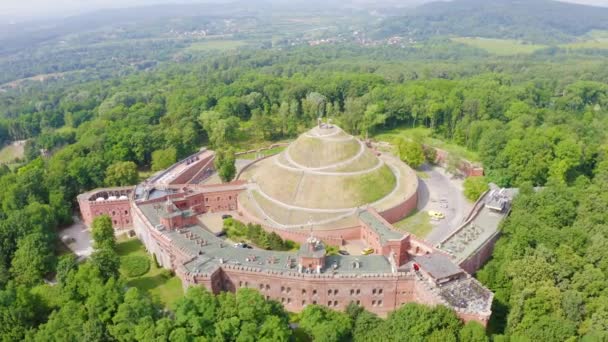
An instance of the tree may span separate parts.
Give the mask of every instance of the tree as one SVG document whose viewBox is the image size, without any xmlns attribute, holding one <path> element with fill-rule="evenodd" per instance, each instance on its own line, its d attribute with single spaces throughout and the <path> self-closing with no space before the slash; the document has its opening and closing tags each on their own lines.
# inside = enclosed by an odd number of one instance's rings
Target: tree
<svg viewBox="0 0 608 342">
<path fill-rule="evenodd" d="M 37 233 L 33 233 L 21 239 L 18 243 L 18 247 L 12 260 L 11 273 L 16 282 L 29 286 L 34 285 L 42 281 L 43 276 L 52 269 L 53 263 L 55 261 L 54 254 L 47 239 L 41 234 Z"/>
<path fill-rule="evenodd" d="M 92 225 L 92 235 L 95 246 L 96 249 L 107 248 L 114 250 L 116 246 L 116 240 L 113 227 L 111 218 L 107 215 L 101 215 L 94 218 Z"/>
<path fill-rule="evenodd" d="M 236 168 L 235 163 L 236 161 L 233 149 L 218 149 L 215 154 L 214 165 L 222 182 L 230 182 L 234 177 L 236 173 Z"/>
<path fill-rule="evenodd" d="M 471 201 L 475 201 L 485 192 L 489 189 L 489 187 L 486 178 L 482 176 L 478 177 L 467 177 L 463 183 L 465 197 Z"/>
<path fill-rule="evenodd" d="M 90 260 L 91 264 L 98 270 L 100 275 L 102 279 L 106 280 L 113 277 L 117 279 L 119 275 L 120 261 L 119 257 L 115 251 L 107 246 L 104 246 L 98 249 L 91 255 Z"/>
<path fill-rule="evenodd" d="M 399 139 L 397 143 L 398 152 L 400 159 L 406 163 L 413 168 L 417 168 L 421 166 L 425 161 L 425 157 L 423 149 L 421 144 L 411 141 L 404 139 Z"/>
<path fill-rule="evenodd" d="M 156 311 L 150 300 L 141 294 L 137 288 L 131 288 L 125 293 L 124 302 L 118 306 L 118 310 L 112 319 L 112 324 L 108 329 L 111 335 L 118 341 L 137 341 L 137 331 L 135 328 L 148 318 L 156 318 Z"/>
<path fill-rule="evenodd" d="M 66 282 L 70 273 L 77 270 L 78 263 L 75 255 L 71 254 L 66 254 L 68 255 L 61 256 L 57 264 L 56 271 L 56 278 L 59 285 L 65 285 Z"/>
<path fill-rule="evenodd" d="M 134 185 L 138 183 L 139 177 L 136 164 L 132 162 L 128 161 L 126 162 L 118 162 L 113 164 L 109 166 L 106 172 L 105 184 L 108 186 L 121 186 Z"/>
<path fill-rule="evenodd" d="M 152 171 L 156 171 L 163 170 L 176 163 L 177 161 L 177 151 L 173 146 L 168 148 L 154 151 L 152 154 Z"/>
<path fill-rule="evenodd" d="M 315 341 L 346 341 L 350 336 L 352 323 L 349 316 L 347 314 L 339 312 L 317 305 L 309 305 L 300 313 L 300 327 L 304 329 L 313 339 Z"/>
</svg>

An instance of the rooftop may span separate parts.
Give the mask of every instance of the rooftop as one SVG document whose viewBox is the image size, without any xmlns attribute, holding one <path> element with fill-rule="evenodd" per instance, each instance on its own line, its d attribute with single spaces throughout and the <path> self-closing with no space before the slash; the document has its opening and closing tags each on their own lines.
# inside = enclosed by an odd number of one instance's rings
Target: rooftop
<svg viewBox="0 0 608 342">
<path fill-rule="evenodd" d="M 419 265 L 421 269 L 427 273 L 435 279 L 442 279 L 454 276 L 465 272 L 460 268 L 447 256 L 440 253 L 432 253 L 428 254 L 414 257 L 414 261 Z"/>
<path fill-rule="evenodd" d="M 486 242 L 498 233 L 500 224 L 508 213 L 508 208 L 509 204 L 504 202 L 507 197 L 510 201 L 517 193 L 517 189 L 503 189 L 501 197 L 498 199 L 490 193 L 484 198 L 483 206 L 473 218 L 459 228 L 439 244 L 439 248 L 449 253 L 455 257 L 457 263 L 464 261 Z M 502 211 L 496 210 L 503 207 Z"/>
<path fill-rule="evenodd" d="M 222 265 L 246 266 L 256 270 L 288 272 L 298 273 L 298 251 L 286 252 L 238 248 L 217 237 L 208 230 L 199 225 L 194 225 L 178 230 L 162 229 L 161 233 L 171 240 L 177 249 L 192 257 L 192 260 L 183 266 L 187 271 L 197 274 L 209 274 Z M 393 271 L 387 257 L 379 255 L 357 256 L 326 256 L 325 268 L 320 273 L 335 274 L 389 274 Z M 165 205 L 161 203 L 147 203 L 138 206 L 154 228 L 160 224 L 159 215 L 165 214 Z M 321 254 L 325 253 L 325 249 L 320 249 Z"/>
<path fill-rule="evenodd" d="M 404 236 L 404 234 L 396 231 L 391 228 L 385 221 L 380 219 L 375 215 L 368 210 L 364 210 L 359 212 L 358 216 L 364 223 L 372 229 L 379 235 L 381 243 L 384 244 L 389 240 L 401 240 Z"/>
</svg>

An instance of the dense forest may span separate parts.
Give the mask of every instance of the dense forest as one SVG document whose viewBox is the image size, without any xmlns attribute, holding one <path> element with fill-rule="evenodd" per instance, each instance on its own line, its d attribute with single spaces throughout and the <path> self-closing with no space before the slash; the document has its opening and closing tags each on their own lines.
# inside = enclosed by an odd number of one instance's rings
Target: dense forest
<svg viewBox="0 0 608 342">
<path fill-rule="evenodd" d="M 198 53 L 182 49 L 192 41 L 150 41 L 133 44 L 123 41 L 63 49 L 44 47 L 39 52 L 0 58 L 3 82 L 42 73 L 68 73 L 42 82 L 26 81 L 18 86 L 0 89 L 0 143 L 27 139 L 23 161 L 0 166 L 0 341 L 158 341 L 231 340 L 366 341 L 370 340 L 459 341 L 608 341 L 608 163 L 607 154 L 608 74 L 607 49 L 568 50 L 552 48 L 525 55 L 498 57 L 436 36 L 409 47 L 363 46 L 347 42 L 318 46 L 264 44 L 265 35 L 244 49 Z M 88 261 L 79 263 L 71 255 L 62 255 L 57 230 L 71 223 L 78 194 L 97 187 L 134 184 L 151 171 L 159 170 L 205 146 L 225 150 L 243 150 L 293 138 L 315 123 L 319 115 L 331 118 L 351 134 L 373 138 L 388 131 L 422 129 L 431 135 L 417 137 L 419 144 L 430 138 L 461 147 L 463 157 L 484 164 L 487 180 L 506 187 L 521 188 L 490 262 L 475 276 L 496 293 L 489 331 L 474 323 L 464 325 L 446 308 L 405 305 L 384 320 L 353 305 L 344 313 L 313 305 L 297 316 L 284 311 L 281 305 L 248 290 L 218 296 L 193 288 L 169 308 L 141 290 L 127 285 L 107 222 L 100 220 L 94 226 L 95 251 Z M 594 26 L 600 11 L 578 27 L 556 26 L 553 38 L 566 39 Z M 536 39 L 508 29 L 513 38 Z"/>
</svg>

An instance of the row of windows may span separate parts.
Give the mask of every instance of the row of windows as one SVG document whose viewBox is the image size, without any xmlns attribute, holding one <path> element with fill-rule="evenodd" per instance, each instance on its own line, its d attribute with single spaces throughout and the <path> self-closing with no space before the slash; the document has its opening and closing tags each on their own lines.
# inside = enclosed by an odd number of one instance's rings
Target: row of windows
<svg viewBox="0 0 608 342">
<path fill-rule="evenodd" d="M 377 300 L 372 300 L 372 306 L 376 307 L 377 306 L 381 307 L 382 305 L 383 307 L 383 301 L 381 300 L 375 301 Z"/>
<path fill-rule="evenodd" d="M 375 287 L 372 291 L 372 294 L 379 294 L 379 295 L 383 293 L 383 289 L 381 288 L 377 289 Z"/>
<path fill-rule="evenodd" d="M 259 290 L 266 290 L 266 291 L 270 290 L 270 284 L 265 284 L 259 283 Z M 350 289 L 350 295 L 361 295 L 361 289 Z M 287 293 L 287 294 L 291 293 L 291 288 L 289 287 L 281 286 L 281 293 Z M 384 293 L 382 288 L 376 289 L 375 287 L 372 291 L 372 294 L 376 295 L 376 294 L 380 295 Z M 338 289 L 329 289 L 327 293 L 329 295 L 338 295 L 339 291 Z M 239 281 L 239 287 L 248 287 L 248 282 Z M 317 295 L 317 289 L 312 289 L 312 296 Z M 302 289 L 301 291 L 302 295 L 306 295 L 308 290 Z"/>
</svg>

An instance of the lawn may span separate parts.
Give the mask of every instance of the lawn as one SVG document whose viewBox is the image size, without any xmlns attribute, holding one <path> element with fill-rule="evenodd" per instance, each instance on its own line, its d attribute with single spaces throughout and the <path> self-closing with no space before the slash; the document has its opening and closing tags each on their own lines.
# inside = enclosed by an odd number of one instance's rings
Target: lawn
<svg viewBox="0 0 608 342">
<path fill-rule="evenodd" d="M 419 142 L 430 146 L 448 151 L 450 153 L 454 153 L 459 156 L 473 162 L 479 162 L 480 159 L 477 153 L 469 150 L 459 145 L 451 143 L 438 139 L 432 137 L 432 129 L 422 127 L 412 128 L 402 126 L 393 129 L 385 130 L 374 136 L 376 140 L 392 143 L 395 138 L 400 137 Z"/>
<path fill-rule="evenodd" d="M 176 302 L 179 298 L 183 296 L 183 290 L 181 280 L 175 276 L 173 276 L 166 270 L 157 267 L 152 258 L 146 251 L 142 243 L 136 239 L 124 239 L 119 239 L 117 246 L 117 252 L 121 257 L 130 256 L 146 256 L 150 261 L 150 270 L 145 274 L 139 277 L 127 278 L 129 286 L 133 286 L 147 293 L 153 298 L 172 310 Z"/>
<path fill-rule="evenodd" d="M 482 49 L 492 54 L 503 56 L 508 56 L 522 54 L 529 54 L 541 49 L 545 48 L 548 46 L 526 43 L 521 41 L 509 39 L 497 39 L 473 37 L 458 37 L 456 38 L 452 38 L 453 41 Z"/>
<path fill-rule="evenodd" d="M 416 211 L 404 219 L 400 221 L 393 224 L 397 229 L 405 231 L 414 235 L 419 238 L 423 239 L 429 234 L 433 227 L 430 221 L 430 218 L 427 212 L 422 212 Z"/>
</svg>

